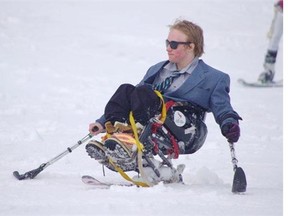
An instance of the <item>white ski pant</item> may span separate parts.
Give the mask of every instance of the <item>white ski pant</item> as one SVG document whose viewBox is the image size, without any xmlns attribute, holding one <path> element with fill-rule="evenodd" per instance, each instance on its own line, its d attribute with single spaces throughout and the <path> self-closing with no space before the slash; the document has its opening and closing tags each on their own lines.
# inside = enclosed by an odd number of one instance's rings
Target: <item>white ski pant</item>
<svg viewBox="0 0 288 216">
<path fill-rule="evenodd" d="M 270 42 L 269 40 L 268 50 L 271 51 L 278 51 L 279 45 L 283 32 L 283 12 L 279 11 L 280 10 L 275 10 L 275 13 L 274 18 L 272 22 L 271 28 L 269 36 L 270 36 Z"/>
</svg>

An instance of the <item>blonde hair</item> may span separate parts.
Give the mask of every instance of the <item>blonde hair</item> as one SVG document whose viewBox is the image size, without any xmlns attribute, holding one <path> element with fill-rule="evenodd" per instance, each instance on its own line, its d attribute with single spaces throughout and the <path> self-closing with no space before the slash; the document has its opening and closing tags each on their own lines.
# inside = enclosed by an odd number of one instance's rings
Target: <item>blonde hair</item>
<svg viewBox="0 0 288 216">
<path fill-rule="evenodd" d="M 195 56 L 196 56 L 200 57 L 204 52 L 204 42 L 203 31 L 201 27 L 191 22 L 190 21 L 177 19 L 174 24 L 170 25 L 169 26 L 170 30 L 174 29 L 178 30 L 182 32 L 188 37 L 188 41 L 186 42 L 190 42 L 194 44 L 195 45 L 194 52 Z"/>
</svg>

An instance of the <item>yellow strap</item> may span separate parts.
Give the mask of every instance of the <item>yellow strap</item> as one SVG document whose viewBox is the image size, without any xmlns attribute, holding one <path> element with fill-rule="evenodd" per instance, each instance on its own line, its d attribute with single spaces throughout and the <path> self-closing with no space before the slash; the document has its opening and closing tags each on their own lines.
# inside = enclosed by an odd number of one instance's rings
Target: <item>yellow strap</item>
<svg viewBox="0 0 288 216">
<path fill-rule="evenodd" d="M 135 121 L 133 115 L 132 110 L 129 114 L 129 118 L 133 132 L 136 141 L 136 145 L 138 149 L 138 151 L 141 150 L 143 152 L 144 147 L 142 143 L 139 140 L 138 134 Z M 162 103 L 162 108 L 160 121 L 161 121 L 163 124 L 166 118 L 166 108 L 164 100 L 162 95 L 159 91 L 155 91 L 155 92 L 160 99 L 161 99 Z"/>
<path fill-rule="evenodd" d="M 119 167 L 109 158 L 109 162 L 114 168 L 117 172 L 119 172 L 122 177 L 128 181 L 129 181 L 138 186 L 144 187 L 148 187 L 154 185 L 148 181 L 143 171 L 142 157 L 142 153 L 144 149 L 144 147 L 142 143 L 140 142 L 139 138 L 135 121 L 132 112 L 129 113 L 129 118 L 133 132 L 135 139 L 137 148 L 137 152 L 138 168 L 140 172 L 141 176 L 146 182 L 141 182 L 132 180 L 123 170 Z M 162 108 L 160 121 L 161 121 L 163 124 L 166 118 L 166 112 L 167 114 L 165 103 L 162 95 L 159 91 L 155 91 L 156 95 L 161 99 L 162 103 Z"/>
<path fill-rule="evenodd" d="M 135 140 L 136 140 L 136 145 L 139 152 L 139 149 L 142 153 L 144 148 L 144 147 L 142 143 L 139 140 L 137 129 L 135 121 L 133 115 L 132 110 L 129 115 L 129 118 L 133 132 Z"/>
<path fill-rule="evenodd" d="M 137 155 L 138 167 L 140 174 L 142 178 L 146 183 L 143 182 L 144 185 L 145 183 L 148 187 L 153 185 L 153 184 L 149 182 L 143 170 L 142 157 L 142 153 L 144 149 L 144 147 L 142 143 L 140 141 L 138 135 L 138 133 L 135 121 L 133 115 L 132 110 L 129 115 L 129 118 L 130 122 L 133 132 L 136 143 L 137 149 Z"/>
<path fill-rule="evenodd" d="M 142 158 L 142 153 L 144 148 L 143 144 L 139 141 L 139 139 L 135 122 L 132 112 L 130 112 L 129 117 L 129 118 L 133 132 L 135 138 L 137 149 L 137 154 L 138 160 L 137 158 L 138 164 L 138 168 L 143 179 L 145 180 L 145 176 L 143 171 Z M 122 177 L 128 181 L 129 181 L 138 186 L 144 187 L 148 187 L 153 185 L 146 180 L 147 183 L 138 181 L 135 181 L 128 176 L 121 168 L 114 163 L 110 157 L 108 157 L 109 162 L 114 168 Z M 110 137 L 108 136 L 110 135 L 106 134 L 106 138 Z"/>
<path fill-rule="evenodd" d="M 159 97 L 162 102 L 162 108 L 160 121 L 161 121 L 163 124 L 166 118 L 167 112 L 165 104 L 165 102 L 162 95 L 159 91 L 155 90 L 154 92 L 155 92 L 158 97 Z"/>
<path fill-rule="evenodd" d="M 136 143 L 138 154 L 137 153 L 138 161 L 138 168 L 140 172 L 141 176 L 146 182 L 136 182 L 131 179 L 124 171 L 119 168 L 120 170 L 121 171 L 117 171 L 122 175 L 122 177 L 129 181 L 133 182 L 135 184 L 140 186 L 147 187 L 152 186 L 153 184 L 149 182 L 143 170 L 142 157 L 142 153 L 144 149 L 144 147 L 142 143 L 140 141 L 138 135 L 136 124 L 133 115 L 132 110 L 129 114 L 129 119 L 133 132 Z M 160 121 L 161 121 L 163 124 L 166 118 L 166 108 L 164 100 L 162 95 L 159 91 L 155 91 L 156 94 L 160 99 L 162 103 L 162 108 Z"/>
<path fill-rule="evenodd" d="M 134 118 L 132 114 L 132 112 L 130 112 L 130 116 L 129 116 L 131 124 L 132 129 L 135 137 L 137 149 L 138 165 L 142 178 L 143 178 L 144 174 L 143 174 L 142 155 L 143 149 L 144 149 L 143 145 L 139 140 L 136 126 Z M 122 169 L 113 162 L 111 158 L 108 157 L 109 162 L 114 168 L 122 177 L 128 181 L 129 181 L 138 186 L 144 187 L 148 187 L 152 185 L 149 183 L 141 182 L 132 180 Z M 111 137 L 111 135 L 107 133 L 106 133 L 105 137 L 102 137 L 102 139 L 106 139 L 110 137 Z"/>
<path fill-rule="evenodd" d="M 117 172 L 119 172 L 122 177 L 128 181 L 129 181 L 138 186 L 145 187 L 149 187 L 149 185 L 143 182 L 135 181 L 130 178 L 123 170 L 119 167 L 109 158 L 109 163 L 114 167 Z"/>
</svg>

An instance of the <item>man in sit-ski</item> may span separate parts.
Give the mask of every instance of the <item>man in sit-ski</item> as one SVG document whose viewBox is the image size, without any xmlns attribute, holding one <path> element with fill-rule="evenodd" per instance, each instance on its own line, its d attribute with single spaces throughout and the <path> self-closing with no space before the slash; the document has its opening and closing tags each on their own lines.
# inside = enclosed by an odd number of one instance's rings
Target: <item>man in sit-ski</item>
<svg viewBox="0 0 288 216">
<path fill-rule="evenodd" d="M 206 139 L 207 129 L 204 123 L 206 112 L 212 112 L 217 123 L 220 127 L 222 134 L 231 142 L 237 142 L 240 135 L 239 121 L 241 118 L 233 109 L 230 102 L 230 79 L 228 75 L 206 64 L 203 60 L 199 59 L 203 53 L 204 42 L 202 29 L 198 25 L 186 20 L 177 20 L 170 28 L 166 43 L 166 50 L 168 54 L 168 60 L 160 62 L 150 67 L 141 82 L 136 86 L 129 84 L 123 84 L 119 87 L 106 105 L 104 115 L 89 125 L 89 130 L 92 135 L 107 132 L 102 141 L 91 140 L 86 146 L 86 150 L 91 157 L 110 169 L 119 172 L 122 176 L 138 185 L 145 186 L 155 185 L 161 181 L 167 183 L 182 182 L 182 173 L 185 165 L 179 165 L 176 169 L 172 164 L 171 159 L 177 159 L 180 154 L 192 154 L 201 148 Z M 140 174 L 132 179 L 125 173 L 129 171 L 135 171 Z"/>
</svg>

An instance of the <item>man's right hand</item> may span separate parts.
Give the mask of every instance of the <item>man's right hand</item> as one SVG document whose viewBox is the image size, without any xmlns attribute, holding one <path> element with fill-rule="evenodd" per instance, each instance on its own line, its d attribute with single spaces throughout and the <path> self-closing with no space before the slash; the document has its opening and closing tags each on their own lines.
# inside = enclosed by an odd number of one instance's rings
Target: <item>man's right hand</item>
<svg viewBox="0 0 288 216">
<path fill-rule="evenodd" d="M 104 132 L 104 128 L 100 123 L 96 122 L 94 123 L 89 124 L 89 130 L 90 134 L 94 136 L 102 132 Z"/>
</svg>

